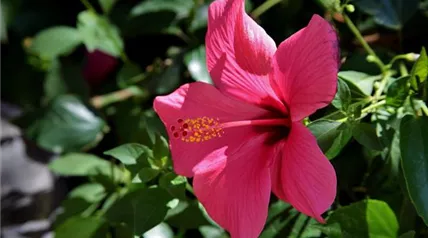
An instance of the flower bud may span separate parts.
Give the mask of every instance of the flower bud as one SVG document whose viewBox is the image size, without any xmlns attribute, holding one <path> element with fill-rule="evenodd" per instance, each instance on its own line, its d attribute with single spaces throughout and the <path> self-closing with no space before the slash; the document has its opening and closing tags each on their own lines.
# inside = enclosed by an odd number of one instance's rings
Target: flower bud
<svg viewBox="0 0 428 238">
<path fill-rule="evenodd" d="M 421 55 L 413 53 L 409 53 L 405 55 L 406 60 L 411 61 L 416 61 L 419 57 Z"/>
<path fill-rule="evenodd" d="M 348 12 L 352 13 L 356 10 L 355 9 L 354 5 L 350 4 L 347 4 L 345 7 Z"/>
</svg>

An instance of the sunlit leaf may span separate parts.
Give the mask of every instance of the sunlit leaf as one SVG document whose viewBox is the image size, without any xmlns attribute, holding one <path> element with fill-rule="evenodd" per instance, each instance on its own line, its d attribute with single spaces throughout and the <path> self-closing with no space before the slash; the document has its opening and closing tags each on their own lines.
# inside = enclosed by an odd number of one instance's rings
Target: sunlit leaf
<svg viewBox="0 0 428 238">
<path fill-rule="evenodd" d="M 152 157 L 153 155 L 152 151 L 147 147 L 147 146 L 135 143 L 127 143 L 129 144 L 124 144 L 110 150 L 104 152 L 104 154 L 109 155 L 117 159 L 126 165 L 130 165 L 137 164 L 139 159 L 143 156 L 147 156 Z"/>
<path fill-rule="evenodd" d="M 350 88 L 352 97 L 363 97 L 363 98 L 372 94 L 374 81 L 379 78 L 377 77 L 379 76 L 372 76 L 362 72 L 354 71 L 351 70 L 347 71 L 340 71 L 338 74 L 339 78 L 340 78 L 344 80 L 348 83 L 348 87 Z M 349 84 L 352 83 L 352 85 Z"/>
<path fill-rule="evenodd" d="M 90 11 L 84 11 L 78 14 L 78 18 L 77 27 L 83 39 L 83 41 L 87 49 L 91 52 L 97 49 L 105 53 L 116 57 L 120 56 L 124 48 L 124 44 L 119 32 L 118 28 L 109 21 L 106 17 L 98 15 Z"/>
<path fill-rule="evenodd" d="M 77 238 L 75 237 L 83 238 L 87 238 L 98 237 L 95 235 L 99 235 L 107 232 L 106 225 L 104 219 L 95 217 L 87 217 L 77 216 L 69 219 L 60 225 L 55 229 L 55 237 L 60 238 Z"/>
<path fill-rule="evenodd" d="M 87 183 L 79 186 L 75 188 L 70 192 L 69 197 L 72 198 L 81 198 L 89 202 L 97 202 L 101 200 L 106 196 L 104 187 L 100 184 L 96 183 Z"/>
<path fill-rule="evenodd" d="M 188 15 L 193 5 L 193 1 L 191 0 L 146 0 L 137 5 L 131 10 L 131 14 L 132 16 L 136 16 L 148 13 L 162 11 L 171 11 L 177 14 L 177 17 L 180 18 L 184 17 Z"/>
<path fill-rule="evenodd" d="M 114 165 L 108 161 L 91 154 L 79 153 L 69 153 L 58 158 L 54 160 L 49 164 L 49 168 L 54 172 L 61 175 L 74 176 L 84 176 L 95 175 L 100 173 L 107 174 L 111 174 L 111 170 L 114 169 L 116 174 L 120 174 L 120 170 Z"/>
<path fill-rule="evenodd" d="M 40 146 L 51 151 L 60 152 L 79 151 L 85 148 L 89 148 L 93 146 L 102 138 L 105 125 L 104 121 L 87 108 L 81 101 L 74 96 L 68 95 L 61 95 L 51 102 L 48 107 L 43 110 L 44 114 L 39 117 L 28 126 L 26 132 L 27 136 L 35 141 Z"/>
<path fill-rule="evenodd" d="M 37 34 L 33 39 L 31 43 L 30 50 L 35 53 L 42 57 L 49 58 L 53 58 L 71 53 L 76 47 L 82 43 L 82 38 L 77 29 L 72 27 L 64 26 L 55 26 L 42 31 Z"/>
<path fill-rule="evenodd" d="M 415 89 L 419 89 L 419 85 L 425 81 L 426 79 L 427 81 L 428 73 L 428 57 L 426 51 L 424 47 L 422 47 L 419 58 L 418 58 L 413 67 L 411 71 L 411 79 L 410 77 L 411 86 Z"/>
<path fill-rule="evenodd" d="M 116 2 L 118 0 L 98 0 L 99 3 L 101 7 L 105 13 L 109 13 L 112 8 Z"/>
<path fill-rule="evenodd" d="M 190 74 L 195 81 L 199 81 L 207 83 L 212 83 L 212 81 L 207 69 L 206 64 L 206 57 L 205 46 L 201 46 L 189 52 L 184 56 L 184 61 L 187 67 Z"/>
<path fill-rule="evenodd" d="M 387 203 L 378 200 L 368 199 L 339 208 L 332 213 L 328 219 L 327 227 L 340 225 L 341 233 L 341 237 L 347 237 L 351 238 L 364 237 L 376 238 L 387 237 L 397 237 L 397 233 L 399 228 L 396 216 Z M 337 230 L 333 229 L 333 230 L 337 235 Z"/>
<path fill-rule="evenodd" d="M 174 238 L 174 233 L 172 229 L 164 222 L 159 224 L 143 234 L 142 238 Z"/>
<path fill-rule="evenodd" d="M 349 88 L 347 84 L 340 78 L 339 77 L 337 87 L 337 91 L 335 96 L 332 102 L 332 105 L 336 107 L 336 108 L 340 110 L 347 111 L 349 104 L 350 106 L 351 100 L 351 93 Z"/>
</svg>

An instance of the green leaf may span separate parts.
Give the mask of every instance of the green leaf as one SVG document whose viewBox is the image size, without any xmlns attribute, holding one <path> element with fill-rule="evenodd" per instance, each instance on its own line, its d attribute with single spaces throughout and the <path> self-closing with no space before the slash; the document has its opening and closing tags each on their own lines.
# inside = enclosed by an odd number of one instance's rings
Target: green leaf
<svg viewBox="0 0 428 238">
<path fill-rule="evenodd" d="M 419 89 L 419 85 L 425 81 L 427 79 L 428 75 L 428 57 L 426 51 L 424 47 L 422 47 L 419 58 L 418 58 L 413 67 L 411 71 L 411 79 L 410 77 L 411 86 L 415 89 Z"/>
<path fill-rule="evenodd" d="M 293 209 L 289 209 L 290 207 L 289 205 L 284 203 L 281 201 L 279 201 L 269 208 L 268 216 L 268 221 L 263 231 L 260 236 L 260 238 L 271 238 L 280 237 L 281 234 L 280 234 L 283 229 L 290 225 L 295 217 L 299 215 L 297 211 Z M 286 215 L 283 217 L 279 215 L 284 214 Z M 279 203 L 283 203 L 280 206 Z"/>
<path fill-rule="evenodd" d="M 176 13 L 178 18 L 183 18 L 188 16 L 193 6 L 193 0 L 146 0 L 135 6 L 131 11 L 131 16 L 138 16 L 144 14 L 162 11 L 170 11 Z"/>
<path fill-rule="evenodd" d="M 156 138 L 155 143 L 153 149 L 153 156 L 154 158 L 159 160 L 169 156 L 170 153 L 168 143 L 166 139 L 162 136 L 160 134 L 156 134 Z"/>
<path fill-rule="evenodd" d="M 399 228 L 396 216 L 387 203 L 378 200 L 368 199 L 339 208 L 332 213 L 329 218 L 326 226 L 328 227 L 340 225 L 342 235 L 341 237 L 357 238 L 358 237 L 381 238 L 386 237 L 397 237 L 397 233 Z"/>
<path fill-rule="evenodd" d="M 379 77 L 377 76 L 372 76 L 365 73 L 349 70 L 351 71 L 342 71 L 338 73 L 339 78 L 343 79 L 347 83 L 349 88 L 350 88 L 352 97 L 357 97 L 364 98 L 372 94 L 374 81 Z"/>
<path fill-rule="evenodd" d="M 106 195 L 104 187 L 100 184 L 96 183 L 87 183 L 79 186 L 75 188 L 69 193 L 69 197 L 72 198 L 81 198 L 87 201 L 92 203 L 97 202 L 102 200 Z"/>
<path fill-rule="evenodd" d="M 98 1 L 100 5 L 103 10 L 103 12 L 107 14 L 109 13 L 116 2 L 118 0 L 98 0 Z"/>
<path fill-rule="evenodd" d="M 386 100 L 387 105 L 389 105 L 395 107 L 399 107 L 403 105 L 407 97 L 409 92 L 409 88 L 408 83 L 410 76 L 404 76 L 395 80 L 389 85 L 387 89 Z"/>
<path fill-rule="evenodd" d="M 416 13 L 419 7 L 419 0 L 354 0 L 354 3 L 365 12 L 373 16 L 376 23 L 384 26 L 389 28 L 397 30 L 402 29 L 403 25 Z"/>
<path fill-rule="evenodd" d="M 317 226 L 315 227 L 321 231 L 321 232 L 325 234 L 330 238 L 343 238 L 342 232 L 339 223 L 335 223 L 333 224 L 329 224 L 325 226 Z"/>
<path fill-rule="evenodd" d="M 53 100 L 44 111 L 44 113 L 36 120 L 26 128 L 26 135 L 34 141 L 40 146 L 45 149 L 56 152 L 63 152 L 78 151 L 92 147 L 102 138 L 105 125 L 104 121 L 87 108 L 79 99 L 71 95 L 61 95 Z"/>
<path fill-rule="evenodd" d="M 359 123 L 355 125 L 354 126 L 352 130 L 353 137 L 362 145 L 372 150 L 375 150 L 380 151 L 384 148 L 379 137 L 377 135 L 375 127 L 373 125 L 366 123 Z"/>
<path fill-rule="evenodd" d="M 340 110 L 347 111 L 349 104 L 350 106 L 351 100 L 351 95 L 350 90 L 347 84 L 340 78 L 338 78 L 337 92 L 332 102 L 332 105 L 336 107 L 336 108 Z"/>
<path fill-rule="evenodd" d="M 205 46 L 203 45 L 199 47 L 190 51 L 190 52 L 186 53 L 184 57 L 184 61 L 190 74 L 195 81 L 198 81 L 212 84 L 212 81 L 207 69 L 206 64 L 206 59 Z"/>
<path fill-rule="evenodd" d="M 191 22 L 189 27 L 189 31 L 194 32 L 200 30 L 201 30 L 207 27 L 208 11 L 209 4 L 201 4 L 195 11 L 195 13 L 193 18 Z M 246 3 L 251 3 L 248 1 L 246 1 Z"/>
<path fill-rule="evenodd" d="M 152 152 L 147 146 L 135 143 L 128 143 L 104 152 L 105 155 L 109 155 L 117 159 L 123 163 L 125 165 L 132 165 L 137 164 L 141 157 L 153 157 L 153 153 Z"/>
<path fill-rule="evenodd" d="M 58 238 L 77 238 L 75 237 L 84 238 L 105 237 L 106 233 L 104 236 L 100 235 L 107 232 L 107 225 L 104 220 L 99 218 L 93 217 L 85 217 L 77 216 L 69 219 L 60 225 L 55 229 L 55 237 Z"/>
<path fill-rule="evenodd" d="M 133 231 L 134 235 L 140 236 L 141 235 L 163 221 L 168 209 L 167 204 L 171 198 L 166 191 L 160 188 L 143 188 L 130 192 L 113 204 L 106 214 L 106 218 L 111 222 L 120 223 L 126 223 Z"/>
<path fill-rule="evenodd" d="M 174 232 L 169 225 L 163 222 L 153 228 L 143 234 L 142 238 L 174 238 Z"/>
<path fill-rule="evenodd" d="M 170 225 L 177 228 L 186 229 L 195 229 L 201 226 L 206 225 L 210 225 L 210 224 L 203 214 L 201 210 L 197 201 L 192 201 L 183 211 L 175 215 L 168 218 L 167 221 Z"/>
<path fill-rule="evenodd" d="M 72 27 L 62 26 L 55 26 L 42 31 L 38 33 L 32 41 L 30 48 L 31 51 L 45 58 L 54 58 L 62 55 L 66 55 L 72 52 L 76 47 L 82 43 L 82 38 L 77 29 Z"/>
<path fill-rule="evenodd" d="M 82 153 L 70 153 L 62 156 L 54 160 L 49 164 L 49 168 L 54 172 L 61 175 L 72 176 L 86 176 L 100 174 L 111 174 L 112 167 L 115 169 L 114 173 L 117 174 L 121 173 L 119 168 L 108 161 L 102 159 L 94 155 Z"/>
<path fill-rule="evenodd" d="M 72 197 L 74 198 L 68 198 L 61 203 L 61 209 L 60 211 L 55 218 L 55 220 L 53 226 L 56 227 L 61 224 L 68 219 L 74 216 L 76 216 L 83 213 L 87 210 L 89 210 L 92 204 L 89 202 L 81 198 L 77 197 Z"/>
<path fill-rule="evenodd" d="M 77 27 L 81 35 L 82 35 L 83 41 L 87 49 L 91 52 L 97 49 L 103 52 L 112 56 L 119 57 L 122 53 L 124 48 L 124 44 L 119 31 L 117 27 L 111 23 L 106 17 L 98 15 L 90 11 L 84 11 L 78 14 L 78 18 Z"/>
<path fill-rule="evenodd" d="M 422 218 L 428 226 L 428 202 L 427 198 L 428 192 L 428 117 L 421 117 L 415 118 L 411 115 L 407 115 L 402 118 L 400 125 L 400 145 L 403 171 L 410 197 L 415 206 L 417 212 Z"/>
<path fill-rule="evenodd" d="M 160 172 L 159 170 L 151 168 L 142 168 L 138 173 L 138 175 L 142 183 L 148 182 L 155 178 Z"/>
<path fill-rule="evenodd" d="M 316 0 L 316 2 L 327 10 L 330 10 L 334 12 L 338 11 L 340 8 L 340 0 Z"/>
<path fill-rule="evenodd" d="M 308 125 L 308 127 L 317 139 L 318 144 L 323 152 L 324 152 L 329 159 L 332 159 L 337 156 L 344 147 L 348 143 L 352 136 L 351 130 L 347 124 L 342 122 L 326 120 L 317 120 Z"/>
<path fill-rule="evenodd" d="M 169 172 L 160 177 L 159 182 L 159 186 L 165 189 L 174 197 L 181 199 L 185 199 L 185 189 L 187 181 L 185 177 L 181 176 L 178 175 L 172 172 Z"/>
<path fill-rule="evenodd" d="M 149 159 L 153 158 L 153 152 L 146 146 L 140 144 L 134 143 L 128 143 L 115 148 L 108 151 L 104 152 L 104 154 L 109 155 L 117 159 L 122 162 L 131 174 L 131 179 L 134 179 L 137 174 L 139 174 L 143 168 L 151 166 Z"/>
<path fill-rule="evenodd" d="M 401 150 L 400 152 L 400 134 L 399 130 L 396 130 L 393 137 L 391 144 L 390 153 L 390 161 L 389 159 L 390 172 L 391 176 L 398 176 L 400 172 Z"/>
<path fill-rule="evenodd" d="M 201 234 L 203 238 L 227 238 L 230 237 L 226 235 L 224 230 L 221 229 L 217 227 L 211 226 L 202 226 L 198 228 L 198 229 Z"/>
<path fill-rule="evenodd" d="M 409 231 L 400 235 L 399 238 L 414 238 L 416 233 L 416 232 L 412 230 L 413 231 Z"/>
</svg>

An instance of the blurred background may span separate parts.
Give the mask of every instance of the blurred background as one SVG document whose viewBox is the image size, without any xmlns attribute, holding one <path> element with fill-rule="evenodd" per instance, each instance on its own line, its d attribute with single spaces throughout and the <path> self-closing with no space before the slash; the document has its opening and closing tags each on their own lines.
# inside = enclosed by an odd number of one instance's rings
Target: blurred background
<svg viewBox="0 0 428 238">
<path fill-rule="evenodd" d="M 197 81 L 212 83 L 205 65 L 204 37 L 206 32 L 208 0 L 1 0 L 1 223 L 1 236 L 7 238 L 32 237 L 53 237 L 52 232 L 63 220 L 88 208 L 86 201 L 77 202 L 69 197 L 70 191 L 88 182 L 88 177 L 53 173 L 48 165 L 67 153 L 83 153 L 98 156 L 113 161 L 102 152 L 126 143 L 138 143 L 152 148 L 156 143 L 158 134 L 166 137 L 163 127 L 151 106 L 155 96 L 170 93 L 182 84 Z M 359 0 L 349 2 L 355 5 L 355 11 L 349 15 L 366 40 L 376 51 L 382 59 L 389 59 L 398 54 L 412 52 L 419 53 L 422 46 L 428 46 L 428 0 Z M 343 16 L 330 12 L 329 7 L 335 0 L 281 0 L 267 11 L 262 10 L 266 0 L 246 0 L 246 9 L 252 16 L 278 44 L 307 24 L 313 14 L 320 14 L 333 23 L 339 33 L 341 48 L 342 70 L 354 70 L 374 75 L 379 73 L 378 68 L 364 59 L 367 55 L 344 22 Z M 190 197 L 187 212 L 178 217 L 173 214 L 156 228 L 164 235 L 145 233 L 144 237 L 226 237 L 224 233 L 211 224 L 199 211 L 192 195 L 186 194 Z M 360 171 L 356 177 L 342 180 L 351 183 L 358 181 L 366 169 L 366 164 L 354 164 L 352 169 Z M 311 237 L 310 231 L 304 234 L 302 229 L 297 237 Z M 343 164 L 339 157 L 336 166 Z M 277 232 L 272 237 L 283 237 Z M 99 237 L 122 237 L 117 235 Z M 358 191 L 353 196 L 359 196 Z"/>
</svg>

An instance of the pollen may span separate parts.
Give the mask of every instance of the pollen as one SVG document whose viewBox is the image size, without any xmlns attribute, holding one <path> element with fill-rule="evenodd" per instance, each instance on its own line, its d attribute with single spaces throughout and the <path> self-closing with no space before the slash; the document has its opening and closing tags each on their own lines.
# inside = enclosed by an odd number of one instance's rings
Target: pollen
<svg viewBox="0 0 428 238">
<path fill-rule="evenodd" d="M 206 141 L 221 137 L 225 133 L 221 125 L 219 118 L 213 118 L 204 116 L 204 117 L 189 118 L 181 119 L 182 118 L 177 119 L 177 125 L 170 126 L 170 128 L 173 133 L 174 138 L 182 140 L 184 142 L 193 143 L 197 143 Z"/>
</svg>

